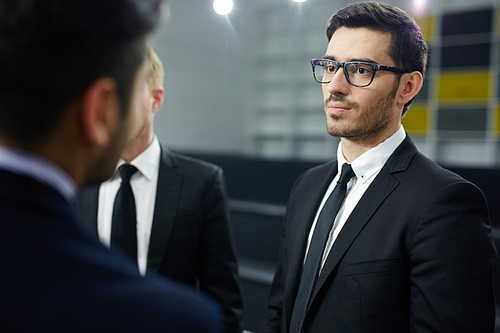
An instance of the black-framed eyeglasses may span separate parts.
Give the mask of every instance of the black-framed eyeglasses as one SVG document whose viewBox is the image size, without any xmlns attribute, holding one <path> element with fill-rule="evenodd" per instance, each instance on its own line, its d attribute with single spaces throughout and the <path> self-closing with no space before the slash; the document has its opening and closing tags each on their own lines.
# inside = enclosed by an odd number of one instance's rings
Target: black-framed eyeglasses
<svg viewBox="0 0 500 333">
<path fill-rule="evenodd" d="M 396 67 L 386 66 L 371 63 L 355 61 L 349 62 L 339 62 L 329 59 L 312 59 L 311 62 L 314 78 L 319 83 L 330 83 L 337 72 L 342 67 L 345 77 L 350 84 L 357 87 L 365 87 L 371 84 L 375 76 L 376 72 L 380 70 L 393 72 L 398 74 L 409 73 L 410 71 Z"/>
</svg>

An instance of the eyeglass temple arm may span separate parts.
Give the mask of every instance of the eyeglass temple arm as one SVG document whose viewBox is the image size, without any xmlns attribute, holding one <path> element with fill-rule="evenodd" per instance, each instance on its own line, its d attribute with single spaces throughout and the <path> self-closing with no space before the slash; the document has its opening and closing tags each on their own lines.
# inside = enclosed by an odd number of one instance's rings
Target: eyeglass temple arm
<svg viewBox="0 0 500 333">
<path fill-rule="evenodd" d="M 397 73 L 410 73 L 411 71 L 404 69 L 396 67 L 389 66 L 377 65 L 379 71 L 380 70 L 389 71 Z"/>
</svg>

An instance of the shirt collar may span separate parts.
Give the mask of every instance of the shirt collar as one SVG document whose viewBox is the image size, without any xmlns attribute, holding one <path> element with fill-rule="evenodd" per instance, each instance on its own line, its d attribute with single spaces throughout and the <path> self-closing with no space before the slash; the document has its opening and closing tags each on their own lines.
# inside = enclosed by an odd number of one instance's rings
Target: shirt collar
<svg viewBox="0 0 500 333">
<path fill-rule="evenodd" d="M 406 134 L 402 125 L 400 125 L 399 129 L 390 137 L 381 143 L 366 152 L 354 160 L 351 165 L 358 180 L 363 183 L 369 179 L 380 170 L 399 145 L 404 141 Z M 343 155 L 340 142 L 337 150 L 338 172 L 340 175 L 342 164 L 348 163 Z"/>
<path fill-rule="evenodd" d="M 73 179 L 60 167 L 54 163 L 40 156 L 21 149 L 2 146 L 0 144 L 0 169 L 6 170 L 17 174 L 30 177 L 54 188 L 69 202 L 73 201 L 76 197 L 76 185 Z"/>
<path fill-rule="evenodd" d="M 147 180 L 151 181 L 158 172 L 161 150 L 160 146 L 159 141 L 156 134 L 151 144 L 141 153 L 133 160 L 129 163 L 135 166 L 138 170 Z M 126 162 L 122 159 L 120 159 L 117 166 L 115 173 L 111 179 L 115 179 L 119 174 L 117 171 L 120 166 Z"/>
</svg>

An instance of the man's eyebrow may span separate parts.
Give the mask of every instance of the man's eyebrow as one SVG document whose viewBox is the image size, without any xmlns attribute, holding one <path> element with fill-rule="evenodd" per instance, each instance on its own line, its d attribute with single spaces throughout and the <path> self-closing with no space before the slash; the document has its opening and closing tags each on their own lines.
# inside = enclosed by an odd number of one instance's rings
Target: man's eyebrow
<svg viewBox="0 0 500 333">
<path fill-rule="evenodd" d="M 349 60 L 350 62 L 354 61 L 365 62 L 374 64 L 378 64 L 378 62 L 373 60 L 369 58 L 354 58 Z"/>
<path fill-rule="evenodd" d="M 369 58 L 352 58 L 345 62 L 365 62 L 374 64 L 378 64 L 378 62 L 373 60 Z M 335 57 L 334 56 L 324 55 L 322 59 L 329 60 L 337 61 Z"/>
</svg>

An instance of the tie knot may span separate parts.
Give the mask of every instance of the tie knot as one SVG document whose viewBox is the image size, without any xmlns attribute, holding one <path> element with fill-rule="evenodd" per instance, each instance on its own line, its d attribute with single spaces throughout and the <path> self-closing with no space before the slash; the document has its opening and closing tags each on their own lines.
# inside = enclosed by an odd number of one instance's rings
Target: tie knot
<svg viewBox="0 0 500 333">
<path fill-rule="evenodd" d="M 127 183 L 129 182 L 131 177 L 137 170 L 138 169 L 134 166 L 129 164 L 123 164 L 119 169 L 120 175 L 122 179 L 122 183 Z"/>
<path fill-rule="evenodd" d="M 355 174 L 353 170 L 351 165 L 347 163 L 344 163 L 342 167 L 340 178 L 339 177 L 338 183 L 345 184 L 347 184 L 349 181 Z"/>
</svg>

